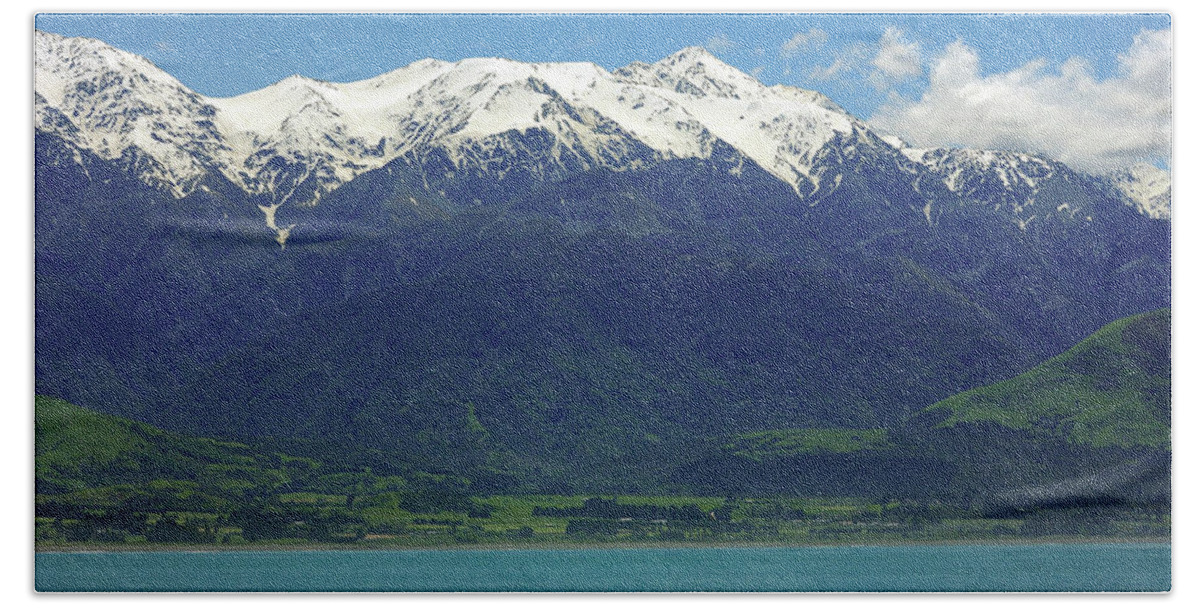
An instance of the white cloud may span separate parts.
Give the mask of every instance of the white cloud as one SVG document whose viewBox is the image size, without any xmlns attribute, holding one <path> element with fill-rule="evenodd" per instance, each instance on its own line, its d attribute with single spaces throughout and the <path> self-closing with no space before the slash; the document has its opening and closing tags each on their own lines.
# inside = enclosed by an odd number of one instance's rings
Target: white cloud
<svg viewBox="0 0 1200 608">
<path fill-rule="evenodd" d="M 868 45 L 861 43 L 853 43 L 844 47 L 828 67 L 815 67 L 809 75 L 814 79 L 827 80 L 847 72 L 862 70 L 862 64 L 870 54 L 870 49 Z"/>
<path fill-rule="evenodd" d="M 905 39 L 902 31 L 894 27 L 889 26 L 881 37 L 879 43 L 879 50 L 871 62 L 876 69 L 871 76 L 872 82 L 882 89 L 889 82 L 901 81 L 917 77 L 922 74 L 919 45 L 914 42 L 909 42 Z"/>
<path fill-rule="evenodd" d="M 869 121 L 876 129 L 897 135 L 917 146 L 956 146 L 1041 152 L 1083 170 L 1097 172 L 1144 162 L 1170 158 L 1172 110 L 1171 87 L 1172 42 L 1170 30 L 1144 30 L 1136 36 L 1129 50 L 1119 58 L 1117 75 L 1098 81 L 1085 61 L 1073 57 L 1052 70 L 1046 60 L 1036 60 L 1010 72 L 980 76 L 978 52 L 960 41 L 948 45 L 932 65 L 929 87 L 918 101 L 908 100 L 893 95 Z"/>
<path fill-rule="evenodd" d="M 785 57 L 790 57 L 803 52 L 821 48 L 828 41 L 828 34 L 824 30 L 817 28 L 811 28 L 806 32 L 798 32 L 790 39 L 783 44 L 781 48 L 781 55 Z"/>
<path fill-rule="evenodd" d="M 826 67 L 819 66 L 813 69 L 809 76 L 816 79 L 827 80 L 846 73 L 855 73 L 864 78 L 878 89 L 882 90 L 897 83 L 919 77 L 923 72 L 918 44 L 905 39 L 903 32 L 895 27 L 888 26 L 876 44 L 869 44 L 858 42 L 847 45 L 839 52 L 832 63 Z M 803 35 L 798 33 L 788 44 Z"/>
<path fill-rule="evenodd" d="M 721 53 L 726 52 L 736 47 L 738 45 L 722 33 L 718 33 L 717 35 L 712 37 L 706 42 L 705 47 L 708 50 L 714 53 Z"/>
</svg>

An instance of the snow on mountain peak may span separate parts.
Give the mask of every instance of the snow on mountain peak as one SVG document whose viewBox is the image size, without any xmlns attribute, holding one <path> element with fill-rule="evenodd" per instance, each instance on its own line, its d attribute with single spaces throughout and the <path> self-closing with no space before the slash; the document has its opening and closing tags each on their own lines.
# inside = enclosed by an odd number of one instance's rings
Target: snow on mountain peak
<svg viewBox="0 0 1200 608">
<path fill-rule="evenodd" d="M 692 73 L 707 72 L 730 80 L 741 79 L 753 79 L 726 63 L 703 47 L 699 46 L 688 46 L 652 64 L 658 68 L 680 73 Z"/>
<path fill-rule="evenodd" d="M 458 164 L 533 129 L 546 132 L 555 146 L 583 158 L 582 166 L 614 166 L 646 160 L 644 148 L 661 158 L 708 158 L 716 140 L 722 140 L 806 196 L 821 178 L 811 171 L 822 147 L 837 135 L 865 131 L 865 126 L 820 94 L 791 87 L 767 87 L 699 47 L 688 47 L 653 64 L 635 63 L 610 73 L 592 63 L 525 63 L 499 58 L 474 58 L 451 63 L 428 58 L 364 81 L 336 84 L 295 75 L 259 90 L 228 98 L 207 98 L 192 92 L 146 60 L 92 40 L 67 38 L 38 32 L 38 128 L 68 132 L 77 127 L 74 143 L 110 159 L 135 146 L 165 168 L 154 179 L 169 183 L 176 196 L 183 196 L 205 170 L 217 171 L 249 192 L 270 195 L 275 202 L 294 195 L 316 197 L 403 154 L 419 158 L 439 148 Z M 319 186 L 311 195 L 295 192 L 296 182 L 312 176 Z M 558 155 L 549 153 L 535 162 L 552 162 Z M 98 93 L 97 83 L 108 83 L 110 88 Z"/>
<path fill-rule="evenodd" d="M 1169 218 L 1171 214 L 1171 176 L 1170 172 L 1145 163 L 1140 163 L 1130 167 L 1111 172 L 1104 177 L 1114 188 L 1126 196 L 1142 214 L 1155 218 Z"/>
<path fill-rule="evenodd" d="M 685 47 L 661 60 L 658 63 L 672 64 L 701 62 L 710 60 L 719 62 L 720 60 L 703 46 L 694 45 Z"/>
<path fill-rule="evenodd" d="M 897 136 L 893 135 L 885 135 L 880 137 L 884 142 L 896 149 L 902 151 L 909 149 L 908 144 L 903 140 Z"/>
<path fill-rule="evenodd" d="M 75 145 L 92 151 L 106 160 L 140 159 L 141 179 L 147 183 L 170 191 L 176 196 L 186 195 L 212 165 L 220 165 L 227 150 L 212 119 L 215 111 L 203 97 L 194 93 L 145 58 L 110 47 L 97 39 L 69 38 L 45 32 L 35 32 L 35 124 L 58 131 Z M 71 128 L 53 129 L 48 125 L 68 123 Z"/>
<path fill-rule="evenodd" d="M 746 94 L 751 94 L 761 91 L 764 87 L 760 82 L 724 62 L 701 47 L 688 47 L 653 64 L 637 62 L 615 71 L 614 75 L 620 80 L 631 83 L 670 89 L 676 92 L 698 97 L 712 96 L 737 99 Z"/>
<path fill-rule="evenodd" d="M 1039 194 L 1045 182 L 1067 169 L 1059 163 L 1035 155 L 1013 151 L 952 148 L 903 148 L 900 152 L 910 160 L 923 166 L 941 178 L 947 189 L 968 199 L 991 205 L 998 210 L 1006 207 L 1014 214 L 1015 220 L 1023 229 L 1038 211 L 1036 207 L 1030 208 L 1039 198 Z M 1071 214 L 1079 211 L 1067 203 L 1062 203 L 1053 211 Z"/>
<path fill-rule="evenodd" d="M 1025 153 L 999 150 L 984 150 L 960 148 L 902 148 L 902 153 L 911 160 L 920 163 L 944 176 L 947 187 L 952 191 L 961 191 L 965 185 L 960 179 L 972 173 L 990 173 L 1007 185 L 1021 183 L 1030 188 L 1035 188 L 1038 181 L 1048 177 L 1055 171 L 1052 162 L 1038 156 Z"/>
<path fill-rule="evenodd" d="M 766 86 L 700 47 L 689 47 L 653 63 L 636 62 L 610 72 L 593 63 L 526 63 L 498 58 L 475 58 L 452 62 L 427 58 L 366 80 L 338 84 L 295 74 L 264 88 L 233 97 L 212 99 L 195 93 L 145 59 L 94 40 L 36 33 L 35 127 L 128 168 L 143 181 L 181 198 L 192 192 L 207 175 L 220 175 L 253 196 L 282 247 L 293 225 L 275 219 L 281 205 L 315 205 L 326 194 L 362 174 L 401 158 L 420 170 L 452 175 L 461 172 L 499 178 L 517 170 L 544 180 L 601 167 L 621 171 L 668 159 L 708 159 L 724 144 L 790 186 L 799 198 L 818 204 L 818 192 L 840 188 L 845 153 L 875 160 L 892 158 L 915 175 L 934 175 L 963 199 L 1011 209 L 1022 229 L 1040 209 L 1035 205 L 1044 182 L 1069 170 L 1059 163 L 1035 155 L 1004 151 L 912 148 L 897 137 L 880 137 L 821 93 L 783 85 Z M 1170 217 L 1170 175 L 1143 164 L 1102 178 L 1143 214 L 1161 219 Z M 1077 213 L 1068 203 L 1056 203 L 1052 213 Z M 931 202 L 924 207 L 926 219 L 932 222 Z"/>
</svg>

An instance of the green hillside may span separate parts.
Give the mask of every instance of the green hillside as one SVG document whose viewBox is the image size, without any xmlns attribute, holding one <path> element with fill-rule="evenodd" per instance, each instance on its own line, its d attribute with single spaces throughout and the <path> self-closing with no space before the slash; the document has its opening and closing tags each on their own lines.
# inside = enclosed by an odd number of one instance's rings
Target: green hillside
<svg viewBox="0 0 1200 608">
<path fill-rule="evenodd" d="M 886 429 L 799 428 L 775 430 L 739 434 L 721 448 L 736 455 L 758 461 L 771 458 L 823 453 L 840 454 L 857 452 L 863 450 L 879 450 L 888 448 Z"/>
<path fill-rule="evenodd" d="M 946 416 L 938 427 L 952 427 L 964 424 L 990 422 L 1045 438 L 1060 439 L 1072 444 L 1096 447 L 1145 447 L 1170 449 L 1170 391 L 1171 387 L 1170 332 L 1171 314 L 1168 308 L 1112 322 L 1066 352 L 1012 379 L 962 393 L 928 407 L 927 413 Z"/>
<path fill-rule="evenodd" d="M 917 496 L 945 491 L 965 496 L 1028 483 L 1044 483 L 1170 451 L 1170 310 L 1164 309 L 1111 323 L 1071 349 L 1009 380 L 970 390 L 930 406 L 903 425 L 890 429 L 797 427 L 711 436 L 706 441 L 663 447 L 677 452 L 668 456 L 641 451 L 646 471 L 683 461 L 658 492 L 670 487 L 683 491 L 770 493 L 802 491 L 842 494 L 876 493 Z M 194 483 L 198 491 L 235 500 L 247 493 L 261 495 L 320 485 L 332 474 L 362 472 L 366 463 L 378 473 L 413 479 L 414 469 L 387 471 L 383 462 L 350 462 L 344 454 L 324 448 L 295 452 L 282 445 L 265 448 L 171 433 L 137 422 L 84 410 L 59 399 L 37 397 L 36 471 L 38 494 L 52 495 L 123 484 L 142 485 L 163 480 Z M 428 450 L 415 440 L 405 447 L 418 454 Z"/>
<path fill-rule="evenodd" d="M 927 407 L 903 423 L 890 428 L 791 428 L 735 434 L 697 449 L 704 454 L 680 469 L 673 479 L 696 491 L 724 492 L 732 490 L 753 494 L 789 493 L 914 498 L 986 503 L 1007 491 L 1091 477 L 1093 484 L 1077 498 L 1136 503 L 1160 503 L 1169 491 L 1170 429 L 1170 310 L 1164 309 L 1112 322 L 1065 352 L 1011 379 L 966 391 Z"/>
<path fill-rule="evenodd" d="M 1170 309 L 1163 309 L 1111 322 L 1070 349 L 1011 379 L 966 391 L 930 406 L 913 417 L 893 436 L 908 449 L 930 455 L 955 471 L 945 485 L 956 495 L 988 503 L 1013 505 L 1040 495 L 1042 501 L 1096 504 L 1170 504 L 1171 402 Z"/>
<path fill-rule="evenodd" d="M 375 474 L 369 467 L 328 463 L 235 443 L 167 432 L 142 423 L 90 411 L 55 397 L 35 397 L 35 499 L 38 542 L 125 543 L 129 542 L 220 543 L 286 538 L 325 542 L 347 542 L 362 538 L 369 523 L 385 530 L 397 527 L 397 508 L 410 520 L 414 513 L 458 512 L 464 517 L 479 510 L 466 495 L 466 479 L 415 472 L 405 477 Z"/>
<path fill-rule="evenodd" d="M 188 436 L 164 431 L 142 423 L 89 411 L 60 399 L 38 395 L 35 399 L 35 475 L 38 494 L 57 494 L 117 484 L 144 484 L 156 480 L 199 481 L 218 490 L 229 491 L 281 484 L 298 473 L 315 470 L 320 464 L 312 459 L 296 458 L 282 454 L 263 455 L 242 444 Z"/>
</svg>

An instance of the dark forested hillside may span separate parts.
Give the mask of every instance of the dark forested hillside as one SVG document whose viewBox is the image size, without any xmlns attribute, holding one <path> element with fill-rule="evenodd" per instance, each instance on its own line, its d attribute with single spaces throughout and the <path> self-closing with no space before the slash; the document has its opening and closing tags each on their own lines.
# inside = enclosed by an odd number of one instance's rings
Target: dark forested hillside
<svg viewBox="0 0 1200 608">
<path fill-rule="evenodd" d="M 278 220 L 300 224 L 282 248 L 247 195 L 214 177 L 207 188 L 177 201 L 51 134 L 37 138 L 37 391 L 172 429 L 243 439 L 317 440 L 443 471 L 466 471 L 501 486 L 642 489 L 668 483 L 697 440 L 780 428 L 871 428 L 896 426 L 914 412 L 966 389 L 1008 378 L 1064 350 L 1109 320 L 1169 304 L 1169 223 L 1144 217 L 1084 185 L 1066 186 L 1062 198 L 1084 201 L 1100 220 L 1083 222 L 1060 217 L 1023 230 L 1004 214 L 939 193 L 940 219 L 928 222 L 909 195 L 889 188 L 901 176 L 875 159 L 836 158 L 846 176 L 837 190 L 809 204 L 744 158 L 736 179 L 722 161 L 670 161 L 634 171 L 590 171 L 490 192 L 478 181 L 471 201 L 427 189 L 426 169 L 398 161 L 357 178 L 315 207 L 296 208 Z"/>
</svg>

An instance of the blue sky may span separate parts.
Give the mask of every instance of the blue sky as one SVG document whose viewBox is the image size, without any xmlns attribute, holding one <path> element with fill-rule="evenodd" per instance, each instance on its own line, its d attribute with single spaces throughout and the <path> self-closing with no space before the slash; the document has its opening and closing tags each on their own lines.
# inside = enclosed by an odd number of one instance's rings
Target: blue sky
<svg viewBox="0 0 1200 608">
<path fill-rule="evenodd" d="M 1163 166 L 1168 163 L 1170 122 L 1170 17 L 1162 14 L 1053 14 L 1029 15 L 911 14 L 737 14 L 511 15 L 449 14 L 415 15 L 303 15 L 299 14 L 167 15 L 41 14 L 35 20 L 37 28 L 65 35 L 93 37 L 148 58 L 198 92 L 213 96 L 233 95 L 260 88 L 296 73 L 323 80 L 350 81 L 374 76 L 425 57 L 453 60 L 481 56 L 501 56 L 524 61 L 592 61 L 610 70 L 637 60 L 652 62 L 686 46 L 704 46 L 720 58 L 768 84 L 782 83 L 821 91 L 854 114 L 920 145 L 968 145 L 978 147 L 1019 147 L 1077 160 L 1080 166 L 1099 169 L 1137 159 Z M 1090 140 L 1061 147 L 1052 140 L 1064 134 L 1044 131 L 1072 114 L 1092 113 L 1091 122 L 1106 123 L 1131 112 L 1143 108 L 1158 115 L 1135 124 L 1110 125 L 1126 137 L 1096 158 L 1086 158 Z M 1153 42 L 1147 32 L 1162 32 L 1166 40 L 1168 109 L 1153 108 L 1155 99 L 1127 99 L 1123 92 L 1145 87 L 1145 82 L 1126 82 L 1136 70 L 1126 58 Z M 918 125 L 925 117 L 957 112 L 955 99 L 985 89 L 995 103 L 970 110 L 982 116 L 983 130 L 977 134 L 979 117 L 968 114 L 957 118 L 962 127 L 934 133 Z M 1004 98 L 1025 96 L 1040 109 L 1037 119 L 1015 127 L 1001 104 Z M 973 59 L 974 78 L 947 80 L 947 65 Z M 1147 128 L 1165 130 L 1168 143 L 1156 147 L 1130 134 Z M 1078 67 L 1090 81 L 1063 92 Z M 1109 95 L 1098 114 L 1085 99 L 1090 95 Z M 988 116 L 996 113 L 994 129 L 989 129 Z"/>
</svg>

